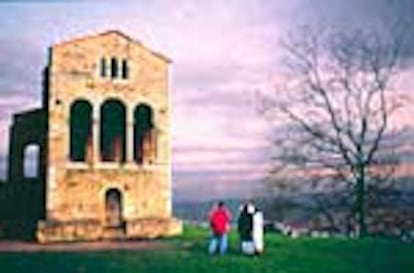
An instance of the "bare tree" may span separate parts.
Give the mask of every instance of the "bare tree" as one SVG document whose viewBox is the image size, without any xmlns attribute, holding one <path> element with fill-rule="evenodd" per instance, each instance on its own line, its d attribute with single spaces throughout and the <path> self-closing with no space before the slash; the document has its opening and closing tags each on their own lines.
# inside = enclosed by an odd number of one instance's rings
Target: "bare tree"
<svg viewBox="0 0 414 273">
<path fill-rule="evenodd" d="M 390 128 L 390 118 L 402 105 L 399 94 L 391 88 L 392 80 L 399 70 L 398 61 L 403 36 L 396 31 L 386 33 L 362 30 L 344 31 L 325 31 L 316 33 L 310 29 L 304 29 L 297 35 L 282 44 L 286 52 L 285 66 L 289 73 L 283 86 L 270 93 L 260 92 L 261 107 L 266 116 L 280 125 L 274 141 L 275 154 L 273 159 L 276 167 L 272 177 L 278 176 L 289 177 L 291 181 L 300 178 L 304 189 L 319 192 L 349 192 L 352 199 L 350 213 L 356 216 L 359 235 L 364 236 L 367 232 L 366 224 L 367 202 L 376 188 L 390 185 L 395 169 L 398 164 L 394 146 L 385 141 L 387 136 L 393 133 Z"/>
</svg>

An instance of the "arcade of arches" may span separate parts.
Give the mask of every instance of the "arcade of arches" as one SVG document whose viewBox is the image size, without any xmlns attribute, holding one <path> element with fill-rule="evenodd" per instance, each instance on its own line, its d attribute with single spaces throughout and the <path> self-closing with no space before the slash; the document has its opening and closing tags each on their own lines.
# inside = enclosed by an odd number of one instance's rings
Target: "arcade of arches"
<svg viewBox="0 0 414 273">
<path fill-rule="evenodd" d="M 107 162 L 119 162 L 124 163 L 128 161 L 133 161 L 138 164 L 153 163 L 156 157 L 157 139 L 153 115 L 153 110 L 151 106 L 142 102 L 130 111 L 121 100 L 114 99 L 110 99 L 103 102 L 95 111 L 99 113 L 99 117 L 94 118 L 94 107 L 86 100 L 81 99 L 72 103 L 70 111 L 70 157 L 71 161 L 80 162 L 92 162 L 96 160 Z M 128 121 L 128 116 L 132 117 L 132 121 Z M 98 155 L 94 156 L 95 151 Z"/>
</svg>

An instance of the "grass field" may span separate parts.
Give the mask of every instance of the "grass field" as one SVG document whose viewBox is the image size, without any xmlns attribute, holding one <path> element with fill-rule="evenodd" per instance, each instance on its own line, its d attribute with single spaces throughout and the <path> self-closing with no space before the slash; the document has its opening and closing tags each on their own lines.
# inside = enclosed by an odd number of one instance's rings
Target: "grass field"
<svg viewBox="0 0 414 273">
<path fill-rule="evenodd" d="M 410 273 L 414 272 L 414 244 L 406 244 L 398 242 L 375 239 L 354 240 L 334 239 L 313 239 L 307 238 L 291 239 L 272 234 L 266 235 L 266 251 L 261 257 L 245 257 L 238 253 L 237 246 L 237 236 L 233 232 L 230 236 L 230 252 L 224 256 L 207 256 L 206 251 L 206 245 L 209 231 L 196 228 L 186 227 L 183 237 L 164 240 L 165 246 L 158 250 L 77 252 L 69 252 L 5 253 L 0 253 L 0 273 L 23 272 L 27 273 L 34 272 L 133 272 L 183 272 L 187 273 L 220 272 L 258 272 L 287 273 L 299 272 L 308 273 L 326 273 L 344 272 L 356 273 L 363 272 L 388 273 L 405 272 Z"/>
</svg>

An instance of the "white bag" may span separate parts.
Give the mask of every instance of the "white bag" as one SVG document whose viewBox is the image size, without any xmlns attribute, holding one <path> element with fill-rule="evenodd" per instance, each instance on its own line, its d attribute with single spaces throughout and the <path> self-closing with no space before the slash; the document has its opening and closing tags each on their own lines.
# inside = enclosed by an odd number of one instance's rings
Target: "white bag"
<svg viewBox="0 0 414 273">
<path fill-rule="evenodd" d="M 241 250 L 243 254 L 246 254 L 251 255 L 255 253 L 255 249 L 254 245 L 252 241 L 245 241 L 241 242 Z"/>
</svg>

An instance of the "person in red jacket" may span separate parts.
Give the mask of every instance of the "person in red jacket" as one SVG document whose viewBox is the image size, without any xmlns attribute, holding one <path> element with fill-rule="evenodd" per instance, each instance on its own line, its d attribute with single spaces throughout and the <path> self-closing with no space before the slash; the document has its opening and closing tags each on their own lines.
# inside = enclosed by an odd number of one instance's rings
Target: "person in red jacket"
<svg viewBox="0 0 414 273">
<path fill-rule="evenodd" d="M 221 254 L 225 254 L 227 250 L 228 245 L 227 240 L 227 234 L 230 229 L 231 214 L 224 204 L 224 201 L 219 201 L 215 207 L 210 211 L 209 216 L 209 221 L 212 232 L 212 235 L 209 244 L 208 250 L 210 254 L 214 254 L 218 252 Z"/>
</svg>

